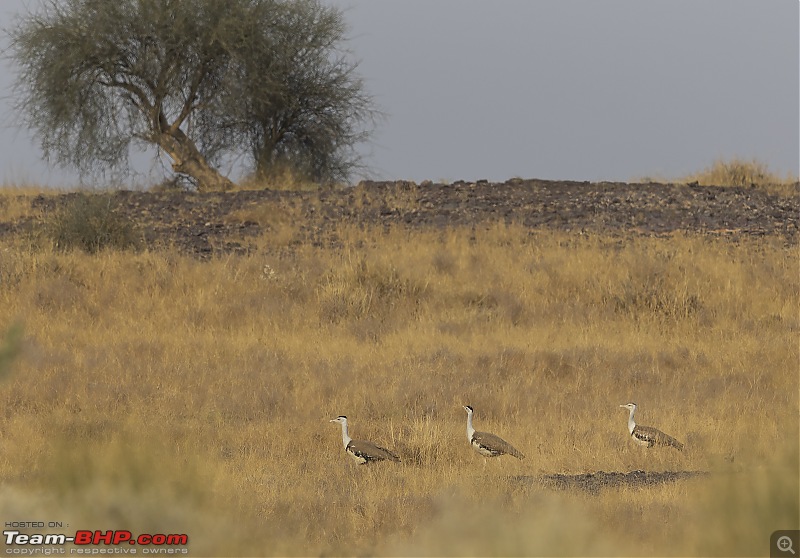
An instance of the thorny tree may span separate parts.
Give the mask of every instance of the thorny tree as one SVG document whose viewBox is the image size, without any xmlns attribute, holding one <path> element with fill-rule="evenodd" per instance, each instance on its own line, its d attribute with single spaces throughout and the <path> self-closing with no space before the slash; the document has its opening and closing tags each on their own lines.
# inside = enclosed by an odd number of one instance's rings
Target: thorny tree
<svg viewBox="0 0 800 558">
<path fill-rule="evenodd" d="M 21 69 L 16 84 L 20 120 L 35 132 L 47 157 L 85 172 L 126 167 L 132 143 L 155 145 L 170 158 L 174 172 L 190 177 L 200 190 L 226 190 L 233 184 L 215 168 L 225 156 L 246 157 L 258 175 L 268 175 L 277 166 L 289 166 L 318 181 L 343 180 L 359 163 L 354 146 L 368 137 L 377 114 L 347 51 L 343 49 L 346 28 L 340 11 L 312 0 L 48 0 L 40 11 L 23 16 L 10 32 L 12 56 Z"/>
</svg>

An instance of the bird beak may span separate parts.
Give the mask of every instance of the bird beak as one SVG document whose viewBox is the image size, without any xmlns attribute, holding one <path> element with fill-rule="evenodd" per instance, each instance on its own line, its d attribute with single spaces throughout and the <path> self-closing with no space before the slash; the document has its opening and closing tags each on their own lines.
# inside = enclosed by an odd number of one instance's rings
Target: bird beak
<svg viewBox="0 0 800 558">
<path fill-rule="evenodd" d="M 626 408 L 626 405 L 625 404 L 621 404 L 620 406 L 619 404 L 619 407 L 624 408 Z"/>
</svg>

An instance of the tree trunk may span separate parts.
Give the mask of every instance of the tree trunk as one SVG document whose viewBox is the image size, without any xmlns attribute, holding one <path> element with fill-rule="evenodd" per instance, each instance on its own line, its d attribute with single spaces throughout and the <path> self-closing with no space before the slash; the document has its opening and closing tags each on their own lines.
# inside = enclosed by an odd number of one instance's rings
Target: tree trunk
<svg viewBox="0 0 800 558">
<path fill-rule="evenodd" d="M 203 192 L 210 191 L 226 191 L 233 188 L 234 183 L 220 173 L 210 165 L 188 136 L 179 129 L 172 133 L 161 133 L 158 137 L 158 144 L 172 160 L 172 167 L 175 172 L 190 176 L 197 181 L 199 191 Z"/>
</svg>

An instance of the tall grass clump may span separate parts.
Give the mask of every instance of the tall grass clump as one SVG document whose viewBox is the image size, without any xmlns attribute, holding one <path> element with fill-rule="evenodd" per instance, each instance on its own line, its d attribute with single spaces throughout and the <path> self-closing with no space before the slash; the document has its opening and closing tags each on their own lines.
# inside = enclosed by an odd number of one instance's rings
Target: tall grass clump
<svg viewBox="0 0 800 558">
<path fill-rule="evenodd" d="M 6 183 L 0 184 L 0 222 L 12 223 L 22 218 L 31 216 L 31 200 L 38 196 L 49 196 L 54 197 L 58 192 L 46 189 L 46 188 L 28 184 Z"/>
<path fill-rule="evenodd" d="M 789 195 L 797 195 L 797 185 L 799 179 L 797 175 L 789 175 L 782 177 L 769 170 L 768 165 L 754 158 L 752 159 L 733 158 L 728 160 L 720 159 L 700 171 L 681 178 L 681 182 L 690 183 L 694 182 L 703 186 L 761 187 L 774 192 Z"/>
<path fill-rule="evenodd" d="M 269 170 L 257 174 L 253 174 L 246 177 L 237 184 L 238 188 L 245 190 L 255 190 L 266 189 L 280 191 L 316 191 L 322 189 L 322 183 L 309 177 L 309 174 L 297 166 L 287 162 L 278 162 L 271 166 Z"/>
<path fill-rule="evenodd" d="M 56 249 L 65 251 L 79 249 L 89 254 L 93 254 L 105 249 L 129 250 L 138 248 L 140 244 L 140 236 L 133 222 L 117 211 L 117 203 L 111 195 L 79 193 L 70 199 L 65 206 L 55 212 L 49 219 L 45 226 L 45 231 Z"/>
<path fill-rule="evenodd" d="M 366 318 L 384 321 L 392 315 L 396 319 L 398 313 L 413 312 L 415 308 L 414 302 L 424 296 L 426 288 L 424 284 L 406 276 L 389 261 L 383 258 L 369 258 L 350 251 L 342 257 L 340 262 L 324 276 L 317 290 L 318 305 L 321 319 L 331 323 L 339 323 L 345 320 L 360 320 Z"/>
<path fill-rule="evenodd" d="M 787 196 L 795 196 L 800 194 L 800 177 L 796 174 L 789 173 L 783 177 L 772 172 L 766 164 L 756 158 L 748 159 L 735 157 L 730 159 L 719 159 L 699 171 L 678 177 L 649 176 L 639 177 L 633 180 L 637 182 L 646 183 L 650 182 L 696 184 L 702 186 L 708 186 L 757 187 L 778 195 Z"/>
</svg>

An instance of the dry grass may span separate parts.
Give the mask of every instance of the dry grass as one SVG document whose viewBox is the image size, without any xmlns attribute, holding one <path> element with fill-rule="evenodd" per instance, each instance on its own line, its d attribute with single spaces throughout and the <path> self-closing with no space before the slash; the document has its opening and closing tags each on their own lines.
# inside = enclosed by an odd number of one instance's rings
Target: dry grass
<svg viewBox="0 0 800 558">
<path fill-rule="evenodd" d="M 738 243 L 678 235 L 669 239 L 585 237 L 497 226 L 475 231 L 339 230 L 340 249 L 305 246 L 283 251 L 268 237 L 258 255 L 220 258 L 205 263 L 169 251 L 88 255 L 0 245 L 0 329 L 22 320 L 25 336 L 11 375 L 0 387 L 0 518 L 60 520 L 75 528 L 189 533 L 191 554 L 596 555 L 763 554 L 772 530 L 798 526 L 798 346 L 800 287 L 797 250 L 769 238 Z M 597 495 L 552 491 L 514 477 L 633 469 L 714 471 L 710 477 L 655 487 L 608 489 Z M 341 413 L 350 417 L 352 435 L 382 443 L 400 453 L 405 463 L 356 467 L 344 455 L 338 426 L 327 421 Z M 504 457 L 487 463 L 467 447 L 463 403 L 476 407 L 476 427 L 500 433 L 529 457 L 524 462 Z M 626 437 L 626 412 L 617 405 L 633 400 L 640 404 L 639 418 L 687 442 L 687 452 L 640 449 Z"/>
<path fill-rule="evenodd" d="M 250 175 L 245 177 L 237 183 L 237 188 L 243 190 L 257 190 L 266 189 L 284 191 L 282 190 L 297 191 L 318 191 L 322 187 L 320 183 L 309 178 L 303 173 L 291 165 L 285 164 L 277 164 L 269 174 L 261 176 Z"/>
<path fill-rule="evenodd" d="M 756 159 L 735 158 L 726 160 L 720 159 L 698 172 L 677 178 L 668 178 L 651 176 L 638 178 L 637 182 L 660 182 L 693 183 L 703 186 L 723 186 L 758 187 L 779 195 L 789 196 L 797 195 L 800 178 L 797 174 L 788 174 L 782 177 L 769 170 L 766 164 Z"/>
<path fill-rule="evenodd" d="M 8 183 L 0 185 L 0 223 L 7 222 L 14 222 L 20 219 L 31 215 L 31 199 L 39 195 L 57 195 L 59 192 L 52 191 L 48 192 L 39 186 L 23 184 Z"/>
<path fill-rule="evenodd" d="M 141 237 L 133 221 L 118 210 L 118 204 L 113 197 L 106 194 L 82 194 L 74 198 L 63 207 L 50 216 L 44 228 L 44 233 L 57 249 L 66 251 L 79 249 L 90 254 L 109 249 L 136 250 L 141 243 Z"/>
</svg>

